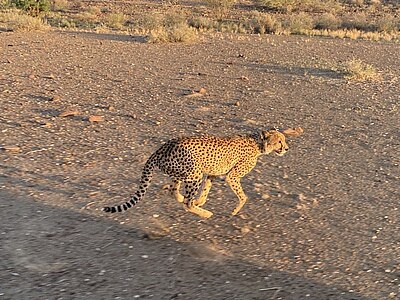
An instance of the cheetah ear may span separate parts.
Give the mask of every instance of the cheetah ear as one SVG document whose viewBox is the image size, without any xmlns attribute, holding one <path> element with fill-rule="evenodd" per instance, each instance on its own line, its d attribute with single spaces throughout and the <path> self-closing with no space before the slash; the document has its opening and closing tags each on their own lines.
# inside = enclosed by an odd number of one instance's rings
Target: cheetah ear
<svg viewBox="0 0 400 300">
<path fill-rule="evenodd" d="M 263 131 L 261 132 L 261 136 L 263 140 L 266 140 L 274 133 L 278 131 L 274 128 L 272 129 L 271 129 L 267 131 Z"/>
<path fill-rule="evenodd" d="M 301 127 L 297 127 L 295 128 L 289 128 L 285 130 L 282 131 L 282 133 L 288 136 L 293 136 L 293 137 L 301 135 L 304 131 Z"/>
</svg>

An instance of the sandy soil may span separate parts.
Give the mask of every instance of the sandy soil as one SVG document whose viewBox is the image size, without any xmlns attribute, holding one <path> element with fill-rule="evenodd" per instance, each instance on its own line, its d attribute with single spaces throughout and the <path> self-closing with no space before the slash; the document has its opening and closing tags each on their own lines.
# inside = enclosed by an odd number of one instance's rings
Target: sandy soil
<svg viewBox="0 0 400 300">
<path fill-rule="evenodd" d="M 399 124 L 399 44 L 301 37 L 217 35 L 189 45 L 176 44 L 158 45 L 146 44 L 141 37 L 72 32 L 24 33 L 1 32 L 0 40 L 0 181 L 0 299 L 396 299 L 400 298 Z M 304 136 L 289 140 L 290 151 L 285 157 L 263 156 L 254 171 L 244 178 L 243 186 L 250 199 L 238 216 L 230 217 L 237 200 L 221 179 L 215 183 L 206 205 L 215 215 L 207 221 L 186 212 L 161 188 L 169 180 L 160 174 L 156 176 L 145 199 L 127 213 L 111 216 L 100 212 L 101 207 L 125 201 L 135 190 L 144 162 L 163 141 L 181 135 L 208 134 L 226 135 L 273 127 L 302 126 L 305 131 Z M 331 68 L 355 57 L 373 65 L 381 72 L 382 80 L 373 82 L 347 82 L 341 73 Z M 199 98 L 184 96 L 203 87 L 208 92 Z M 104 116 L 101 122 L 89 122 L 89 116 Z M 75 116 L 59 117 L 64 111 L 77 111 Z"/>
</svg>

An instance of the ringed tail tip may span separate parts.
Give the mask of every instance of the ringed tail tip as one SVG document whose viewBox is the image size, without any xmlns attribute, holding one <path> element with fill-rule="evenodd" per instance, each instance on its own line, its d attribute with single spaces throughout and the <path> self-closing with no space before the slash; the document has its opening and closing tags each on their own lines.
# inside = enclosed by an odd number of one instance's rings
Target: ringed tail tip
<svg viewBox="0 0 400 300">
<path fill-rule="evenodd" d="M 103 210 L 101 211 L 103 211 L 107 213 L 115 213 L 116 211 L 117 210 L 113 207 L 105 207 L 101 209 Z"/>
</svg>

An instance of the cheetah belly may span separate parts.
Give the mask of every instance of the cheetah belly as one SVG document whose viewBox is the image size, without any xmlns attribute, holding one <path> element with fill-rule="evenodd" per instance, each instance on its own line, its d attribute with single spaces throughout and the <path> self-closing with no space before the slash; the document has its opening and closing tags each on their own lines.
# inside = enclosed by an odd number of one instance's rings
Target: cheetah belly
<svg viewBox="0 0 400 300">
<path fill-rule="evenodd" d="M 215 158 L 212 160 L 208 160 L 204 162 L 203 163 L 202 169 L 203 173 L 210 175 L 217 176 L 224 175 L 228 173 L 236 164 L 236 160 L 230 160 L 226 158 L 222 158 L 218 159 L 219 158 Z"/>
</svg>

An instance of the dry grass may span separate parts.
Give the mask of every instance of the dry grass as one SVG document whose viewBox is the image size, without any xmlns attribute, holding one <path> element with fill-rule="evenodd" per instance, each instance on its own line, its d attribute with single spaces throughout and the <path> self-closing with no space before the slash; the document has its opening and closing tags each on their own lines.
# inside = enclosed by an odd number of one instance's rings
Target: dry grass
<svg viewBox="0 0 400 300">
<path fill-rule="evenodd" d="M 400 37 L 398 32 L 392 32 L 388 33 L 384 32 L 366 32 L 354 29 L 354 30 L 339 29 L 337 30 L 328 30 L 326 29 L 322 30 L 312 29 L 314 30 L 304 31 L 303 34 L 311 36 L 323 36 L 335 38 L 347 38 L 355 40 L 358 39 L 377 41 L 383 40 L 386 41 L 398 41 Z"/>
<path fill-rule="evenodd" d="M 236 2 L 236 0 L 205 0 L 206 4 L 211 8 L 214 14 L 217 18 L 222 18 L 228 14 L 230 9 L 231 9 Z"/>
<path fill-rule="evenodd" d="M 373 66 L 362 61 L 358 59 L 354 59 L 345 63 L 343 70 L 346 79 L 356 81 L 379 80 L 381 76 Z"/>
<path fill-rule="evenodd" d="M 0 26 L 7 30 L 16 31 L 22 31 L 26 32 L 35 31 L 46 31 L 50 29 L 50 26 L 41 18 L 32 16 L 25 14 L 18 10 L 6 10 L 4 11 L 0 11 Z"/>
<path fill-rule="evenodd" d="M 197 37 L 196 30 L 185 23 L 180 23 L 170 27 L 161 26 L 155 29 L 151 30 L 149 35 L 148 42 L 151 43 L 174 43 L 179 42 L 188 43 L 196 41 Z"/>
<path fill-rule="evenodd" d="M 51 6 L 51 10 L 54 11 L 65 11 L 69 9 L 71 3 L 67 0 L 52 0 Z"/>
<path fill-rule="evenodd" d="M 315 26 L 316 29 L 323 29 L 332 30 L 336 30 L 340 27 L 342 22 L 340 18 L 335 15 L 331 13 L 325 13 L 320 16 L 317 19 Z"/>
<path fill-rule="evenodd" d="M 52 0 L 50 7 L 52 11 L 39 13 L 52 26 L 91 30 L 108 30 L 129 32 L 144 35 L 149 35 L 149 42 L 189 42 L 197 39 L 196 32 L 211 31 L 251 34 L 302 34 L 312 36 L 325 36 L 339 38 L 398 41 L 400 37 L 400 5 L 391 4 L 387 1 L 361 0 L 250 0 L 255 4 L 253 10 L 243 9 L 241 5 L 233 6 L 239 1 L 233 0 L 205 0 L 206 6 L 181 6 L 178 2 L 174 4 L 162 5 L 157 9 L 150 9 L 138 12 L 118 4 L 105 6 L 81 1 L 61 0 Z M 0 12 L 8 7 L 12 3 L 7 0 L 0 0 Z M 9 20 L 10 24 L 4 26 L 18 30 L 15 24 L 20 21 Z M 36 27 L 42 27 L 39 20 L 26 20 L 27 23 L 40 23 Z"/>
<path fill-rule="evenodd" d="M 333 13 L 341 10 L 342 8 L 339 2 L 335 0 L 252 0 L 260 5 L 261 5 L 270 10 L 274 10 L 285 13 L 300 12 L 328 12 Z"/>
<path fill-rule="evenodd" d="M 268 33 L 280 33 L 282 30 L 282 25 L 280 21 L 273 15 L 256 11 L 254 11 L 249 18 L 247 27 L 250 29 L 250 32 L 255 33 L 263 34 Z"/>
<path fill-rule="evenodd" d="M 303 12 L 300 12 L 302 13 L 290 15 L 287 19 L 285 19 L 283 23 L 283 27 L 291 33 L 296 34 L 303 34 L 308 31 L 314 28 L 314 22 L 313 18 L 309 15 Z"/>
<path fill-rule="evenodd" d="M 112 14 L 108 14 L 105 18 L 105 24 L 109 27 L 113 29 L 118 29 L 120 30 L 124 28 L 124 25 L 127 19 L 125 15 L 121 13 L 110 13 Z"/>
</svg>

